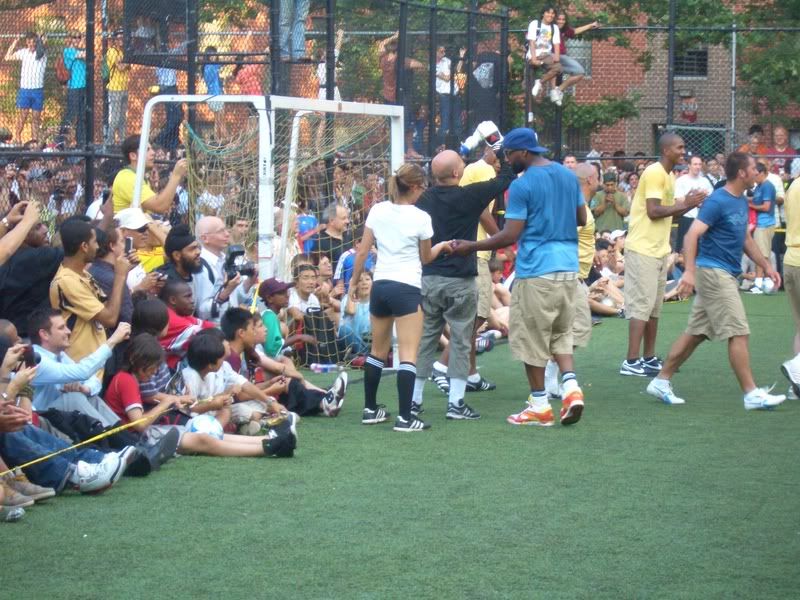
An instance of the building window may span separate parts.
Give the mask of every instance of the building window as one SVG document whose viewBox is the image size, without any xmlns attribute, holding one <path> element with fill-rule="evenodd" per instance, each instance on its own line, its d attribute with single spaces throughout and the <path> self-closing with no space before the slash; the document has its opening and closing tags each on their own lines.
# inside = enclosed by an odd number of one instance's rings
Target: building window
<svg viewBox="0 0 800 600">
<path fill-rule="evenodd" d="M 675 61 L 675 77 L 705 78 L 708 74 L 708 48 L 695 48 L 676 52 Z"/>
</svg>

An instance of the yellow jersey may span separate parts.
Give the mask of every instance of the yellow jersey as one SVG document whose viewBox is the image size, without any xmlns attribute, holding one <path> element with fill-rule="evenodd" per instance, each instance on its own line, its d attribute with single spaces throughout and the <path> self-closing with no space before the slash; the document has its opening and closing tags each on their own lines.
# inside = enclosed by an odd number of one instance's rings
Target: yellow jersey
<svg viewBox="0 0 800 600">
<path fill-rule="evenodd" d="M 795 179 L 788 189 L 785 198 L 784 204 L 786 223 L 786 243 L 787 249 L 784 259 L 784 264 L 796 267 L 800 267 L 800 179 Z"/>
<path fill-rule="evenodd" d="M 675 179 L 673 174 L 666 171 L 659 161 L 646 168 L 643 172 L 631 206 L 629 230 L 625 244 L 626 250 L 631 250 L 640 254 L 657 258 L 662 258 L 670 253 L 670 238 L 672 221 L 671 217 L 653 220 L 647 215 L 646 200 L 650 198 L 659 199 L 662 206 L 671 206 L 675 205 L 674 194 Z"/>
<path fill-rule="evenodd" d="M 579 278 L 584 279 L 588 278 L 593 262 L 595 251 L 595 221 L 592 212 L 586 207 L 587 220 L 586 225 L 578 227 L 578 247 L 579 269 Z"/>
<path fill-rule="evenodd" d="M 129 70 L 120 68 L 119 65 L 123 60 L 123 53 L 119 50 L 113 47 L 108 50 L 105 58 L 109 73 L 109 78 L 107 86 L 107 91 L 127 91 L 129 80 Z"/>
<path fill-rule="evenodd" d="M 495 178 L 497 174 L 493 167 L 482 159 L 465 167 L 462 177 L 459 183 L 460 187 L 475 183 L 488 181 Z M 477 230 L 477 242 L 489 237 L 483 227 L 479 222 Z M 491 257 L 491 251 L 478 251 L 476 256 L 488 261 Z M 490 212 L 495 205 L 493 200 L 489 205 Z"/>
<path fill-rule="evenodd" d="M 135 171 L 129 167 L 124 167 L 115 177 L 112 187 L 112 194 L 114 213 L 115 213 L 132 206 L 136 175 Z M 156 195 L 147 182 L 148 181 L 144 181 L 142 187 L 140 198 L 140 205 L 147 200 Z"/>
</svg>

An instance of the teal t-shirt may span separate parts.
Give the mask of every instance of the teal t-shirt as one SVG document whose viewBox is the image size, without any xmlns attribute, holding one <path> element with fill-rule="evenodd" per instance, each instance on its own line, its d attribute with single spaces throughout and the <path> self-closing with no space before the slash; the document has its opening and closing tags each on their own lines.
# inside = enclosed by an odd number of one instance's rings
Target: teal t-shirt
<svg viewBox="0 0 800 600">
<path fill-rule="evenodd" d="M 283 346 L 284 340 L 281 333 L 279 317 L 270 309 L 266 309 L 262 314 L 262 321 L 267 331 L 266 339 L 263 345 L 264 350 L 268 356 L 273 358 L 277 356 Z"/>
</svg>

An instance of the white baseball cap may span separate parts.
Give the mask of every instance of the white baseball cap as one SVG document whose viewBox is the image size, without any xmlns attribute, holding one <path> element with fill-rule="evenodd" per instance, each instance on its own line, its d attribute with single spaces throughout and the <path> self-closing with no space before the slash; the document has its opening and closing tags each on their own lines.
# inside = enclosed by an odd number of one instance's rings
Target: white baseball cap
<svg viewBox="0 0 800 600">
<path fill-rule="evenodd" d="M 132 230 L 136 230 L 148 225 L 150 221 L 141 209 L 130 207 L 122 210 L 115 214 L 115 218 L 119 224 L 119 227 Z"/>
</svg>

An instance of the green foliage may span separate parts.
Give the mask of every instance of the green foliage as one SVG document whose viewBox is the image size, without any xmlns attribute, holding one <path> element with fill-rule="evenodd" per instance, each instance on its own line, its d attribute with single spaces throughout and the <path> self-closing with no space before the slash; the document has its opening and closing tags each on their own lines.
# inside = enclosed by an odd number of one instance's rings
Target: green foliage
<svg viewBox="0 0 800 600">
<path fill-rule="evenodd" d="M 563 111 L 565 126 L 585 131 L 597 131 L 602 128 L 612 126 L 620 120 L 632 118 L 639 116 L 638 104 L 642 95 L 637 93 L 628 98 L 624 98 L 612 96 L 603 96 L 600 102 L 589 104 L 577 104 L 571 96 L 565 96 Z"/>
</svg>

